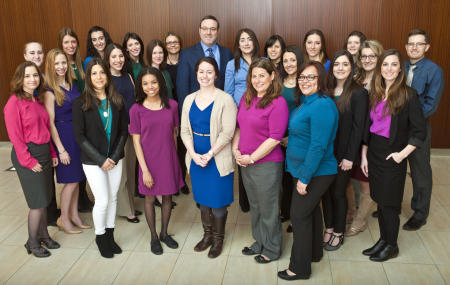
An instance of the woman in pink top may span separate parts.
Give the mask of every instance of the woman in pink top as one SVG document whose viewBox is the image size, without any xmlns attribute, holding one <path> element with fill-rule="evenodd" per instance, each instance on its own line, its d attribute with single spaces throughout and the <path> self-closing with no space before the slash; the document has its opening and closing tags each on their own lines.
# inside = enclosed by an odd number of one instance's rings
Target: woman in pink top
<svg viewBox="0 0 450 285">
<path fill-rule="evenodd" d="M 262 58 L 254 61 L 251 65 L 246 79 L 248 88 L 239 105 L 237 120 L 237 127 L 233 140 L 232 148 L 235 159 L 242 168 L 242 174 L 244 185 L 248 195 L 250 206 L 252 233 L 255 241 L 250 247 L 246 247 L 241 251 L 245 255 L 256 255 L 255 260 L 259 263 L 267 263 L 279 258 L 281 254 L 282 237 L 281 224 L 279 216 L 279 197 L 281 189 L 282 173 L 282 165 L 284 161 L 284 156 L 280 146 L 280 142 L 284 135 L 288 123 L 289 113 L 287 103 L 281 95 L 283 87 L 274 65 L 269 59 Z"/>
<path fill-rule="evenodd" d="M 49 251 L 41 246 L 41 243 L 51 250 L 61 247 L 58 243 L 51 239 L 47 230 L 46 209 L 51 200 L 52 180 L 52 168 L 58 164 L 55 151 L 50 141 L 49 117 L 42 103 L 43 83 L 42 76 L 35 63 L 31 62 L 25 62 L 18 66 L 11 82 L 11 96 L 4 108 L 4 117 L 8 134 L 13 146 L 11 156 L 12 163 L 16 169 L 28 205 L 30 209 L 28 217 L 28 229 L 29 237 L 25 247 L 28 253 L 32 253 L 37 257 L 47 257 L 51 255 Z"/>
</svg>

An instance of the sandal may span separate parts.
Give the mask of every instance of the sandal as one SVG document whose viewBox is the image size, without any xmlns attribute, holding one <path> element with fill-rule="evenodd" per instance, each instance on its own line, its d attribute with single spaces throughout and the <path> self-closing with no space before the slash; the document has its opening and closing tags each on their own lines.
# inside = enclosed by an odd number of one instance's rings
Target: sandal
<svg viewBox="0 0 450 285">
<path fill-rule="evenodd" d="M 329 232 L 328 232 L 326 229 L 324 233 L 324 237 L 323 246 L 324 246 L 328 243 L 333 235 L 333 231 Z M 327 240 L 325 239 L 326 235 L 329 235 L 329 238 Z"/>
<path fill-rule="evenodd" d="M 344 234 L 342 233 L 341 235 L 337 235 L 334 233 L 333 233 L 331 238 L 327 244 L 326 242 L 324 249 L 328 251 L 334 251 L 340 248 L 341 246 L 344 242 Z M 338 243 L 339 244 L 333 245 L 333 243 L 336 238 L 339 240 Z"/>
</svg>

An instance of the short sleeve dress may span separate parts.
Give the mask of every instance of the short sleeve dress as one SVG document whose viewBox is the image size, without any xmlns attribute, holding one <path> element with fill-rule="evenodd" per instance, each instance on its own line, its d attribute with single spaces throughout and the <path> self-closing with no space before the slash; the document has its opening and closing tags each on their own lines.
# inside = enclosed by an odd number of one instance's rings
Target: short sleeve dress
<svg viewBox="0 0 450 285">
<path fill-rule="evenodd" d="M 74 136 L 72 117 L 72 104 L 74 99 L 80 96 L 80 93 L 75 83 L 73 84 L 69 91 L 61 87 L 65 94 L 64 104 L 62 106 L 58 106 L 55 100 L 55 116 L 54 121 L 61 141 L 65 149 L 68 153 L 70 157 L 70 164 L 66 165 L 62 164 L 60 160 L 55 170 L 58 183 L 76 183 L 84 180 L 85 176 L 82 168 L 81 157 L 81 152 L 80 148 L 76 142 Z M 54 90 L 48 90 L 52 92 Z"/>
<path fill-rule="evenodd" d="M 184 183 L 174 141 L 173 132 L 174 128 L 179 126 L 178 104 L 175 100 L 169 99 L 170 109 L 165 108 L 155 111 L 147 108 L 139 104 L 134 104 L 130 110 L 130 123 L 129 132 L 132 134 L 139 134 L 141 137 L 141 144 L 145 160 L 148 168 L 154 180 L 153 188 L 149 188 L 144 185 L 142 176 L 142 170 L 139 165 L 138 189 L 140 194 L 153 196 L 160 195 L 170 195 L 175 194 L 178 190 L 184 186 Z"/>
</svg>

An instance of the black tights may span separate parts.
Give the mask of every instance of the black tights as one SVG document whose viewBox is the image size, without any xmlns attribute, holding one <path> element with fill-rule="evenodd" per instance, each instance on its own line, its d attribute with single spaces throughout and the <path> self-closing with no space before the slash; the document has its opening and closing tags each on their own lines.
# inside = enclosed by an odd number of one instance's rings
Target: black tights
<svg viewBox="0 0 450 285">
<path fill-rule="evenodd" d="M 150 229 L 151 235 L 151 240 L 157 240 L 158 236 L 156 231 L 155 218 L 155 208 L 154 204 L 156 197 L 154 196 L 145 196 L 145 206 L 144 206 L 147 223 Z M 172 195 L 167 195 L 162 197 L 161 216 L 162 222 L 161 226 L 160 237 L 164 237 L 167 236 L 167 230 L 171 214 L 172 206 Z"/>
<path fill-rule="evenodd" d="M 40 239 L 49 239 L 49 234 L 47 228 L 47 208 L 40 208 L 38 209 L 30 209 L 28 217 L 28 229 L 29 237 L 27 242 L 32 248 L 36 247 L 40 245 Z"/>
</svg>

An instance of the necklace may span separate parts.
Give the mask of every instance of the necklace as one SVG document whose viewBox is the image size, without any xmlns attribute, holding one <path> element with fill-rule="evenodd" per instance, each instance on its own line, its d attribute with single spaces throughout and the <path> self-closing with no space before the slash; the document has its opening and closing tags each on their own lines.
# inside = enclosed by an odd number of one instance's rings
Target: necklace
<svg viewBox="0 0 450 285">
<path fill-rule="evenodd" d="M 108 127 L 110 118 L 110 107 L 109 102 L 106 98 L 106 108 L 103 107 L 103 103 L 99 104 L 101 105 L 101 110 L 103 111 L 103 115 L 106 119 L 107 117 L 107 121 L 104 127 L 105 132 L 106 131 Z"/>
</svg>

